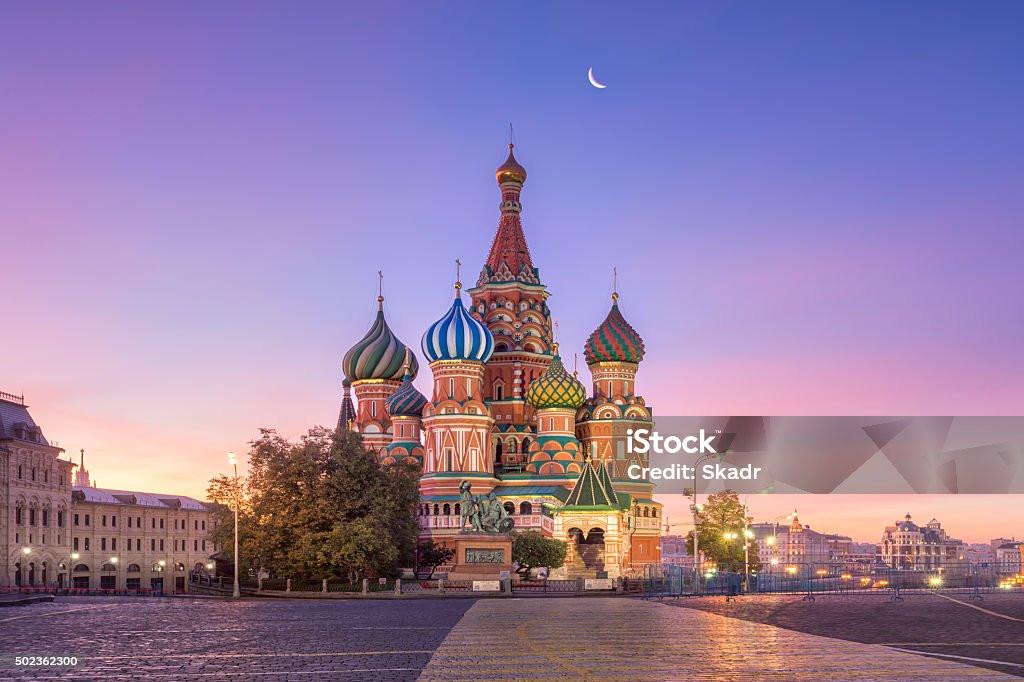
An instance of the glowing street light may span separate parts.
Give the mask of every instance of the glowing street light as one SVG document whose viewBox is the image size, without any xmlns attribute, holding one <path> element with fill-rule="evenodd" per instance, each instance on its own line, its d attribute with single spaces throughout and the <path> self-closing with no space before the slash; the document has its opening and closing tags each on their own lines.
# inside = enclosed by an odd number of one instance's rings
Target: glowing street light
<svg viewBox="0 0 1024 682">
<path fill-rule="evenodd" d="M 76 561 L 80 558 L 80 554 L 77 552 L 72 552 L 70 556 L 72 560 L 76 560 Z"/>
<path fill-rule="evenodd" d="M 27 546 L 26 546 L 22 548 L 22 553 L 27 556 L 31 553 L 31 548 Z"/>
</svg>

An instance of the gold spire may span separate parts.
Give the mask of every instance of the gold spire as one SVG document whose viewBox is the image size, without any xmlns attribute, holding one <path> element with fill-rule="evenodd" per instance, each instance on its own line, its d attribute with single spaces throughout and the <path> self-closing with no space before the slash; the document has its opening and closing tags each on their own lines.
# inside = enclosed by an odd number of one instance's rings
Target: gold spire
<svg viewBox="0 0 1024 682">
<path fill-rule="evenodd" d="M 461 262 L 458 258 L 455 260 L 456 266 L 456 279 L 454 287 L 455 289 L 455 297 L 460 299 L 460 291 L 462 287 L 461 278 Z"/>
<path fill-rule="evenodd" d="M 410 356 L 411 352 L 409 348 L 406 348 L 405 351 L 403 364 L 402 369 L 403 373 L 403 377 L 410 376 Z"/>
<path fill-rule="evenodd" d="M 382 310 L 382 305 L 384 300 L 383 293 L 383 275 L 382 271 L 378 271 L 379 283 L 379 290 L 377 299 L 378 305 L 378 310 Z"/>
<path fill-rule="evenodd" d="M 613 289 L 612 298 L 613 304 L 616 304 L 619 297 L 617 289 L 617 268 L 613 266 Z"/>
</svg>

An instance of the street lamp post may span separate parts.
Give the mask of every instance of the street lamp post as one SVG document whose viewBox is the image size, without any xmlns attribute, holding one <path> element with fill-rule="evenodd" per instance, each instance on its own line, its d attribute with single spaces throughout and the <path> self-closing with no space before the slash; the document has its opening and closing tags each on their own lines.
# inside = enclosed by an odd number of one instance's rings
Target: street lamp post
<svg viewBox="0 0 1024 682">
<path fill-rule="evenodd" d="M 697 502 L 697 489 L 698 471 L 701 463 L 707 460 L 716 459 L 720 462 L 724 455 L 708 453 L 698 458 L 694 465 L 694 472 L 693 491 L 691 509 L 693 517 L 694 531 L 693 551 L 694 559 L 694 594 L 699 593 L 700 579 L 702 566 L 699 557 L 699 539 L 698 516 L 699 508 Z"/>
<path fill-rule="evenodd" d="M 234 503 L 234 571 L 233 592 L 232 596 L 235 598 L 240 598 L 239 571 L 239 543 L 238 532 L 239 516 L 238 507 L 239 503 L 238 494 L 238 485 L 237 462 L 234 452 L 229 452 L 228 457 L 229 463 L 233 466 L 234 482 L 233 490 L 235 499 Z"/>
</svg>

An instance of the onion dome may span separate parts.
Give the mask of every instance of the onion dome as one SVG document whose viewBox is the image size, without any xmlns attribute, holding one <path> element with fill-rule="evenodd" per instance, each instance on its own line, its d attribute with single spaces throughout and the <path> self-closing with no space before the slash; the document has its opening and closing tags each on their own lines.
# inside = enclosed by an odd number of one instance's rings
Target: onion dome
<svg viewBox="0 0 1024 682">
<path fill-rule="evenodd" d="M 401 380 L 403 376 L 403 361 L 407 348 L 392 332 L 385 319 L 383 311 L 383 296 L 378 296 L 378 309 L 375 321 L 363 338 L 348 351 L 344 357 L 342 367 L 346 379 L 351 382 L 375 379 L 392 380 Z M 409 372 L 414 378 L 418 371 L 418 365 L 413 355 Z"/>
<path fill-rule="evenodd" d="M 555 355 L 550 365 L 542 376 L 530 383 L 526 397 L 528 403 L 537 409 L 552 408 L 559 408 L 578 409 L 586 399 L 586 391 L 582 383 L 565 369 L 560 358 L 556 344 L 554 348 Z"/>
<path fill-rule="evenodd" d="M 640 336 L 623 317 L 617 305 L 618 293 L 612 295 L 613 303 L 612 308 L 605 319 L 587 340 L 584 350 L 585 359 L 588 365 L 604 362 L 618 362 L 639 363 L 643 358 L 645 350 L 644 343 Z"/>
<path fill-rule="evenodd" d="M 432 363 L 443 360 L 462 360 L 486 363 L 492 356 L 494 349 L 494 339 L 487 327 L 473 317 L 464 307 L 461 298 L 461 282 L 456 282 L 456 293 L 454 302 L 448 312 L 439 320 L 431 325 L 423 335 L 421 346 L 426 358 Z"/>
<path fill-rule="evenodd" d="M 413 353 L 407 350 L 407 358 L 404 365 L 406 371 L 401 384 L 385 401 L 385 409 L 390 416 L 421 416 L 427 401 L 424 395 L 417 390 L 413 384 L 413 378 L 409 371 L 411 363 L 410 357 L 414 359 Z"/>
<path fill-rule="evenodd" d="M 525 168 L 518 163 L 514 156 L 513 151 L 514 145 L 509 143 L 509 155 L 505 162 L 496 170 L 496 179 L 499 184 L 511 181 L 521 184 L 525 183 L 527 175 Z"/>
</svg>

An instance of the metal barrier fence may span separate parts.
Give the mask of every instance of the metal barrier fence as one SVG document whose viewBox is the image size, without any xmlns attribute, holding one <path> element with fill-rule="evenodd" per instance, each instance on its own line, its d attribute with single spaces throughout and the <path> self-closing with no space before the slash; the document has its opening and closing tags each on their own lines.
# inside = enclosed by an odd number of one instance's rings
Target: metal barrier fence
<svg viewBox="0 0 1024 682">
<path fill-rule="evenodd" d="M 779 594 L 802 595 L 804 599 L 813 601 L 816 595 L 882 594 L 901 601 L 905 595 L 935 592 L 968 595 L 968 599 L 982 599 L 984 594 L 997 593 L 1024 595 L 1024 571 L 1020 562 L 986 562 L 976 563 L 958 560 L 938 561 L 931 559 L 927 561 L 906 560 L 895 564 L 832 561 L 826 563 L 802 562 L 774 564 L 751 568 L 743 564 L 703 562 L 699 567 L 692 564 L 651 564 L 644 567 L 642 592 L 644 599 L 692 596 L 724 596 L 730 598 L 745 594 Z"/>
</svg>

